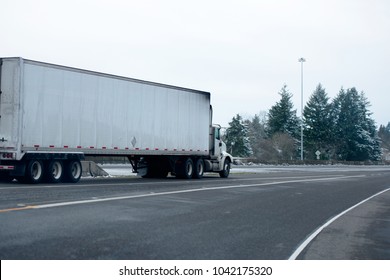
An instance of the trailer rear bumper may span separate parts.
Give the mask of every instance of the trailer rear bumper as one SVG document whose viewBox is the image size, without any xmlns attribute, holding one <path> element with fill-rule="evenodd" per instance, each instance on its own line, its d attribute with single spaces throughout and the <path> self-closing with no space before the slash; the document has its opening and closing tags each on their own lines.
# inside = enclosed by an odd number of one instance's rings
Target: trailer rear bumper
<svg viewBox="0 0 390 280">
<path fill-rule="evenodd" d="M 0 165 L 0 173 L 5 174 L 7 174 L 11 176 L 23 176 L 25 171 L 25 164 L 24 162 L 16 161 L 14 162 L 1 162 Z"/>
<path fill-rule="evenodd" d="M 15 166 L 9 165 L 0 165 L 0 170 L 14 170 L 15 168 Z"/>
</svg>

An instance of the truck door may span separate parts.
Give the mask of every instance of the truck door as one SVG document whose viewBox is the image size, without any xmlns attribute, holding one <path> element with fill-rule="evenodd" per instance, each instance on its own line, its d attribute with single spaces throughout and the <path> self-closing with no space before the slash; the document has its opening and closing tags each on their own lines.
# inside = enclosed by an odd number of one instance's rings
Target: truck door
<svg viewBox="0 0 390 280">
<path fill-rule="evenodd" d="M 222 144 L 220 132 L 221 127 L 213 127 L 214 143 L 214 154 L 212 154 L 216 157 L 219 157 L 221 155 L 222 151 Z"/>
</svg>

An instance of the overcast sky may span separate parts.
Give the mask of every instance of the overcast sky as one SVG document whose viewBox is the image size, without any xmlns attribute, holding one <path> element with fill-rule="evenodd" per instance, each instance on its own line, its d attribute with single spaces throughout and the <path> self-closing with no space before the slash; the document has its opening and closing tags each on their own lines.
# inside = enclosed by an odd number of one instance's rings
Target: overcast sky
<svg viewBox="0 0 390 280">
<path fill-rule="evenodd" d="M 363 91 L 372 105 L 370 109 L 378 125 L 389 123 L 390 116 L 390 1 L 386 0 L 227 0 L 196 0 L 192 1 L 178 0 L 155 1 L 147 0 L 63 0 L 0 0 L 0 57 L 19 56 L 30 59 L 202 90 L 211 92 L 211 99 L 214 109 L 214 122 L 226 126 L 237 112 L 248 118 L 262 111 L 268 111 L 280 98 L 278 93 L 285 83 L 293 96 L 293 101 L 300 117 L 301 81 L 300 57 L 304 57 L 304 104 L 319 82 L 323 85 L 331 98 L 335 97 L 341 88 L 356 87 L 358 91 Z"/>
</svg>

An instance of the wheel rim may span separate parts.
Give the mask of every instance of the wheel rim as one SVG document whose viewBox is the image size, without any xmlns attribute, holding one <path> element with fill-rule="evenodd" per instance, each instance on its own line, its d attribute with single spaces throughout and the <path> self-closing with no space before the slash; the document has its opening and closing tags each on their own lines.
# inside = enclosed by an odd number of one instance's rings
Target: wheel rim
<svg viewBox="0 0 390 280">
<path fill-rule="evenodd" d="M 52 177 L 57 180 L 61 177 L 62 173 L 62 165 L 58 161 L 53 163 L 51 173 L 52 171 Z"/>
<path fill-rule="evenodd" d="M 201 176 L 202 176 L 204 171 L 204 167 L 202 163 L 200 161 L 198 164 L 198 175 Z"/>
<path fill-rule="evenodd" d="M 31 174 L 33 179 L 35 180 L 39 180 L 41 178 L 42 172 L 42 168 L 41 164 L 38 161 L 34 162 L 31 166 Z"/>
<path fill-rule="evenodd" d="M 187 176 L 191 176 L 193 173 L 193 167 L 190 161 L 189 163 L 188 161 L 187 166 Z"/>
<path fill-rule="evenodd" d="M 228 174 L 230 171 L 230 164 L 227 162 L 225 165 L 225 172 Z"/>
<path fill-rule="evenodd" d="M 75 179 L 80 177 L 81 171 L 80 164 L 79 166 L 78 162 L 74 162 L 71 167 L 71 174 L 74 179 L 75 177 Z"/>
</svg>

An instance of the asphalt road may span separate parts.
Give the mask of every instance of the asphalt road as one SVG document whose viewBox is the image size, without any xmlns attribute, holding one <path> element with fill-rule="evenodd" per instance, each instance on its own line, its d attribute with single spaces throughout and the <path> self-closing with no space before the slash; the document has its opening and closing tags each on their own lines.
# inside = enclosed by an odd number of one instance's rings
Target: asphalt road
<svg viewBox="0 0 390 280">
<path fill-rule="evenodd" d="M 82 179 L 79 184 L 35 185 L 26 185 L 15 183 L 0 183 L 0 259 L 7 259 L 230 259 L 288 259 L 298 250 L 297 259 L 390 259 L 390 189 L 390 167 L 328 168 L 304 168 L 296 169 L 287 167 L 256 174 L 238 172 L 225 179 L 210 175 L 201 180 L 181 180 L 170 178 L 163 180 L 142 179 L 134 177 L 95 179 Z M 335 216 L 337 218 L 315 235 L 311 235 Z M 338 215 L 353 206 L 354 208 L 338 217 Z M 305 239 L 313 237 L 304 247 Z"/>
</svg>

